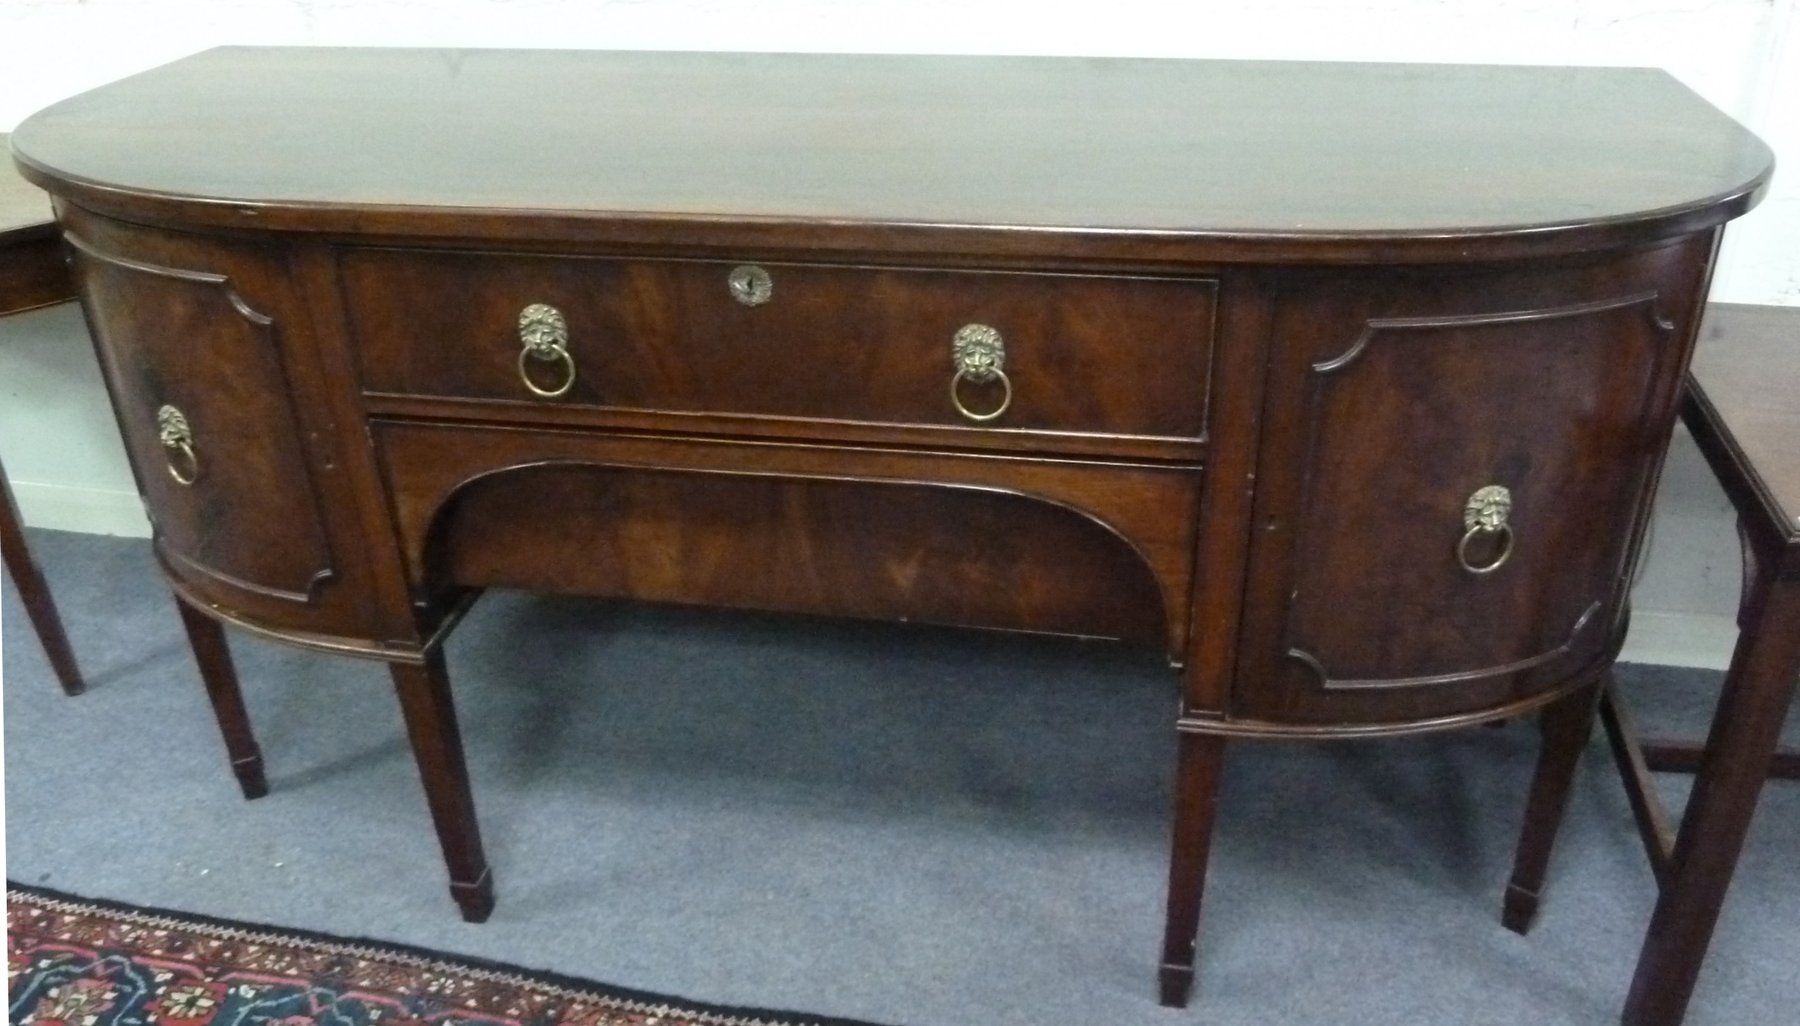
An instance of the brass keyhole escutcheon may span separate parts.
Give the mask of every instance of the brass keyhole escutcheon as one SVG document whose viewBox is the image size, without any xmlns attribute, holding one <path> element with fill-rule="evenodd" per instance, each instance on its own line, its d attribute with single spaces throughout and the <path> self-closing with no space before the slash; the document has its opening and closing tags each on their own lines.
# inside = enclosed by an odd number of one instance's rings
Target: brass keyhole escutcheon
<svg viewBox="0 0 1800 1026">
<path fill-rule="evenodd" d="M 767 303 L 772 297 L 773 285 L 772 278 L 766 270 L 757 265 L 742 265 L 733 269 L 728 276 L 728 288 L 734 299 L 745 306 L 755 307 Z"/>
</svg>

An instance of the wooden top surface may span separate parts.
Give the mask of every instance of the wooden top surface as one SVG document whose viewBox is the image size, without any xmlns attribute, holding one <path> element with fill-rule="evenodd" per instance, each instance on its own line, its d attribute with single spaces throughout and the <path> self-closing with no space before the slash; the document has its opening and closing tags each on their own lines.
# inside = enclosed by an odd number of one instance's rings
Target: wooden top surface
<svg viewBox="0 0 1800 1026">
<path fill-rule="evenodd" d="M 40 188 L 24 180 L 10 163 L 0 166 L 0 244 L 4 244 L 22 230 L 52 230 L 53 215 L 48 195 Z M 0 150 L 6 147 L 8 136 L 0 132 Z"/>
<path fill-rule="evenodd" d="M 1712 419 L 1732 452 L 1739 473 L 1747 478 L 1789 537 L 1800 542 L 1800 308 L 1725 304 L 1711 304 L 1706 311 L 1690 377 L 1713 415 Z"/>
<path fill-rule="evenodd" d="M 9 165 L 0 168 L 0 315 L 12 314 L 68 300 L 74 296 L 74 288 L 65 263 L 49 195 L 24 179 Z M 0 148 L 6 144 L 7 136 L 0 132 Z"/>
<path fill-rule="evenodd" d="M 312 230 L 444 234 L 468 232 L 469 211 L 554 213 L 589 219 L 1000 228 L 1228 239 L 1247 256 L 1308 254 L 1322 242 L 1353 240 L 1361 257 L 1446 256 L 1472 238 L 1501 235 L 1538 250 L 1592 248 L 1596 233 L 1623 224 L 1681 220 L 1681 231 L 1716 223 L 1747 208 L 1771 171 L 1772 155 L 1754 136 L 1661 71 L 1633 69 L 1064 58 L 222 47 L 62 101 L 29 119 L 13 134 L 13 153 L 40 183 L 92 206 L 196 220 Z"/>
</svg>

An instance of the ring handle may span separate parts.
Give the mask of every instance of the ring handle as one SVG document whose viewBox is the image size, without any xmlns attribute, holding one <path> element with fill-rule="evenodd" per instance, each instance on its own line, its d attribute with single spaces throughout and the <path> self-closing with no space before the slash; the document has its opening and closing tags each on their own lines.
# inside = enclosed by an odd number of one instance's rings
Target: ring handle
<svg viewBox="0 0 1800 1026">
<path fill-rule="evenodd" d="M 565 349 L 559 348 L 551 349 L 548 356 L 541 356 L 538 351 L 528 348 L 520 351 L 518 362 L 519 375 L 526 388 L 539 397 L 549 399 L 559 398 L 569 392 L 575 382 L 577 374 L 576 365 L 570 353 Z M 549 360 L 563 364 L 564 376 L 560 386 L 550 389 L 543 388 L 533 381 L 527 369 L 528 359 Z"/>
<path fill-rule="evenodd" d="M 1456 556 L 1463 569 L 1471 574 L 1482 575 L 1494 572 L 1507 562 L 1513 552 L 1515 536 L 1508 520 L 1513 506 L 1512 492 L 1502 485 L 1488 485 L 1477 490 L 1466 501 L 1463 512 L 1463 523 L 1465 531 L 1456 547 Z M 1478 538 L 1496 536 L 1500 536 L 1499 550 L 1486 564 L 1476 565 L 1470 558 L 1470 546 Z"/>
<path fill-rule="evenodd" d="M 1461 538 L 1456 550 L 1458 560 L 1463 569 L 1471 574 L 1482 575 L 1494 572 L 1507 562 L 1514 549 L 1514 533 L 1510 525 L 1502 524 L 1498 528 L 1492 529 L 1477 525 L 1468 529 Z M 1469 557 L 1469 547 L 1476 538 L 1497 534 L 1501 538 L 1499 550 L 1486 565 L 1475 565 Z"/>
<path fill-rule="evenodd" d="M 180 409 L 172 405 L 164 405 L 157 412 L 159 442 L 166 449 L 167 470 L 171 478 L 183 487 L 190 487 L 197 481 L 201 468 L 193 443 L 193 434 L 186 417 Z M 175 457 L 179 455 L 186 468 L 185 473 Z"/>
<path fill-rule="evenodd" d="M 532 394 L 545 399 L 558 398 L 568 393 L 576 381 L 576 364 L 568 349 L 569 337 L 566 319 L 560 310 L 548 304 L 534 303 L 522 308 L 518 320 L 518 335 L 523 347 L 518 357 L 518 373 L 523 383 Z M 547 389 L 534 382 L 528 370 L 527 358 L 562 364 L 561 386 Z"/>
<path fill-rule="evenodd" d="M 959 368 L 954 374 L 950 383 L 950 397 L 953 405 L 962 416 L 974 422 L 988 422 L 996 419 L 1006 412 L 1012 400 L 1013 392 L 1010 380 L 1004 371 L 995 369 L 991 374 L 990 380 L 998 380 L 1003 389 L 1001 403 L 989 413 L 976 413 L 964 404 L 960 396 L 960 385 L 971 376 L 968 370 Z"/>
<path fill-rule="evenodd" d="M 949 387 L 952 406 L 966 419 L 979 423 L 994 421 L 1007 411 L 1013 398 L 1012 384 L 1004 369 L 1006 355 L 1003 337 L 997 329 L 981 323 L 969 323 L 959 329 L 952 338 L 952 360 L 954 371 Z M 1000 404 L 989 413 L 976 413 L 961 400 L 960 389 L 964 380 L 983 384 L 999 380 L 1004 391 Z"/>
</svg>

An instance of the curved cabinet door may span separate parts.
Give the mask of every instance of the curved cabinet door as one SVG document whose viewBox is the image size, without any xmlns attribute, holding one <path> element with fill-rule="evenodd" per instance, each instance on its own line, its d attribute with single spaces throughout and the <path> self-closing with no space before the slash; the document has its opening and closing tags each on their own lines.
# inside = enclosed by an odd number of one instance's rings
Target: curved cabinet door
<svg viewBox="0 0 1800 1026">
<path fill-rule="evenodd" d="M 1247 720 L 1321 724 L 1417 725 L 1528 700 L 1604 663 L 1618 640 L 1635 546 L 1673 420 L 1711 236 L 1627 258 L 1530 273 L 1395 272 L 1354 281 L 1297 283 L 1276 311 L 1245 636 L 1247 640 L 1232 713 Z"/>
<path fill-rule="evenodd" d="M 129 228 L 77 214 L 65 222 L 72 261 L 124 440 L 155 531 L 158 554 L 168 571 L 189 591 L 234 616 L 277 629 L 332 631 L 335 625 L 334 560 L 283 358 L 283 335 L 304 319 L 286 290 L 282 261 L 253 246 Z"/>
</svg>

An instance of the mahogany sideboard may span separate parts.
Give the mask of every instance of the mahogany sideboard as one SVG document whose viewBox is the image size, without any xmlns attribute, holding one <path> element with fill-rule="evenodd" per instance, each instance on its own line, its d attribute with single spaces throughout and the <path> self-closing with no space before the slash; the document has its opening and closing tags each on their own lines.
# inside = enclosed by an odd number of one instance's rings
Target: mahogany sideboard
<svg viewBox="0 0 1800 1026">
<path fill-rule="evenodd" d="M 1584 734 L 1627 623 L 1627 593 L 1723 224 L 1756 202 L 1772 169 L 1764 144 L 1658 70 L 1014 58 L 229 48 L 204 53 L 59 103 L 19 126 L 11 150 L 24 175 L 51 192 L 137 480 L 246 793 L 263 791 L 262 768 L 217 621 L 313 648 L 388 661 L 461 911 L 481 921 L 494 905 L 440 645 L 473 595 L 488 586 L 1120 638 L 1167 652 L 1180 739 L 1161 999 L 1186 1002 L 1222 754 L 1229 738 L 1363 738 L 1444 729 L 1542 710 L 1552 739 Z M 1505 918 L 1522 930 L 1534 910 L 1577 746 L 1548 744 L 1533 783 Z"/>
</svg>

